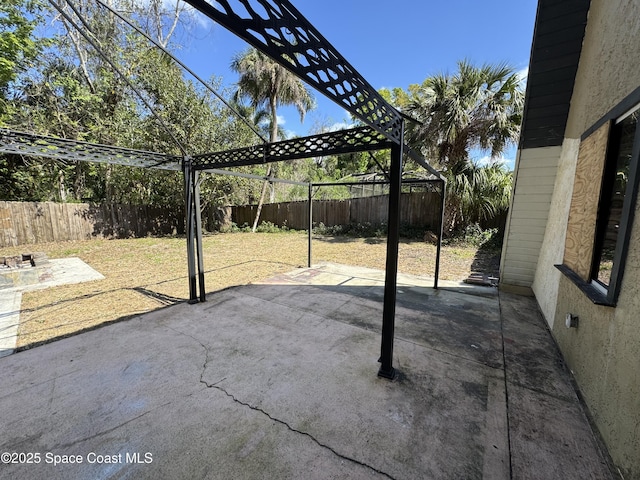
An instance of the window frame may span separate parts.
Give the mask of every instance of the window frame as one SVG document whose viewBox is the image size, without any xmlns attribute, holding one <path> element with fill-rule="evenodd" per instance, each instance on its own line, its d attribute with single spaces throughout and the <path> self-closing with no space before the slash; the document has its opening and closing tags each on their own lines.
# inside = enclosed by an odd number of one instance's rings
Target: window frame
<svg viewBox="0 0 640 480">
<path fill-rule="evenodd" d="M 640 149 L 640 119 L 637 121 L 634 134 L 629 169 L 629 180 L 625 192 L 620 222 L 613 259 L 613 265 L 608 287 L 601 283 L 597 278 L 606 229 L 605 222 L 600 222 L 600 214 L 602 210 L 611 208 L 611 194 L 615 181 L 615 167 L 620 148 L 620 132 L 619 125 L 627 118 L 634 113 L 640 113 L 640 102 L 616 118 L 610 130 L 607 148 L 607 157 L 601 183 L 601 193 L 598 205 L 598 220 L 596 224 L 591 273 L 590 278 L 591 284 L 605 296 L 607 304 L 615 305 L 618 298 L 623 277 L 635 214 L 639 179 L 638 173 Z"/>
<path fill-rule="evenodd" d="M 603 202 L 611 202 L 603 199 L 603 188 L 605 180 L 605 170 L 609 164 L 610 152 L 615 131 L 618 124 L 633 113 L 640 110 L 640 87 L 638 87 L 615 106 L 582 134 L 580 140 L 584 141 L 606 124 L 610 125 L 607 136 L 603 169 L 598 180 L 593 179 L 600 182 L 600 195 L 597 202 L 595 225 L 591 233 L 593 235 L 587 243 L 591 243 L 590 250 L 590 269 L 581 276 L 571 265 L 567 258 L 568 238 L 565 242 L 565 251 L 563 263 L 555 266 L 558 270 L 578 287 L 594 304 L 615 307 L 620 293 L 634 221 L 640 180 L 640 121 L 637 122 L 633 142 L 629 173 L 629 181 L 625 195 L 618 234 L 614 253 L 613 264 L 609 286 L 605 287 L 601 282 L 594 280 L 594 270 L 597 279 L 596 259 L 601 258 L 596 255 L 596 249 L 602 249 L 598 235 L 599 231 L 598 221 L 600 212 L 603 207 Z M 572 196 L 570 211 L 573 206 Z M 571 224 L 569 217 L 567 227 Z"/>
</svg>

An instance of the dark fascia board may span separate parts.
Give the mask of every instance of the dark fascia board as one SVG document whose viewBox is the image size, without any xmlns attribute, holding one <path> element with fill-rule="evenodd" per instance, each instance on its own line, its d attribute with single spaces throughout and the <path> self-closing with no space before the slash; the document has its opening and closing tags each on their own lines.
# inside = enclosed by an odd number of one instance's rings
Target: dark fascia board
<svg viewBox="0 0 640 480">
<path fill-rule="evenodd" d="M 590 0 L 539 0 L 531 51 L 530 67 L 528 77 L 519 148 L 532 148 L 544 146 L 557 146 L 562 144 L 569 112 L 568 106 L 571 99 L 582 46 Z M 556 105 L 549 105 L 549 97 L 556 99 Z M 549 111 L 549 117 L 540 116 L 545 109 Z"/>
<path fill-rule="evenodd" d="M 569 14 L 573 14 L 580 12 L 584 9 L 584 2 L 581 0 L 564 0 L 562 1 L 558 1 L 546 4 L 544 10 L 541 14 L 542 21 L 544 21 L 548 18 L 558 18 Z"/>
</svg>

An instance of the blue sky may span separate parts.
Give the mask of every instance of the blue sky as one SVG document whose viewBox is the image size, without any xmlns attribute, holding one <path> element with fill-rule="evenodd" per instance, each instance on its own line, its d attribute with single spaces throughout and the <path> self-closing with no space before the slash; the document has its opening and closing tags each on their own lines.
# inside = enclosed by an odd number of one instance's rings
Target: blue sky
<svg viewBox="0 0 640 480">
<path fill-rule="evenodd" d="M 292 0 L 294 5 L 363 76 L 375 89 L 399 87 L 406 89 L 411 83 L 420 83 L 431 74 L 456 71 L 456 61 L 466 58 L 477 64 L 507 62 L 517 70 L 525 72 L 528 65 L 537 0 L 337 0 Z M 213 75 L 222 76 L 224 86 L 231 86 L 238 78 L 228 69 L 233 55 L 247 48 L 247 44 L 204 16 L 191 21 L 188 30 L 178 33 L 176 40 L 184 46 L 176 55 L 204 79 Z M 281 109 L 283 127 L 292 134 L 301 135 L 312 133 L 321 125 L 327 126 L 348 121 L 348 116 L 343 109 L 313 89 L 318 107 L 301 123 L 294 109 Z M 516 149 L 511 149 L 505 156 L 512 168 Z M 479 160 L 483 155 L 480 151 L 473 154 Z"/>
</svg>

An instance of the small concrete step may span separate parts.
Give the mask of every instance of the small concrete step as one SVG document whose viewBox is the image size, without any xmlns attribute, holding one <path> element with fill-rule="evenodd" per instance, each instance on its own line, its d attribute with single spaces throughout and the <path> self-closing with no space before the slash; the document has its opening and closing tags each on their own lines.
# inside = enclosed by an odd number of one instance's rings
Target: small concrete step
<svg viewBox="0 0 640 480">
<path fill-rule="evenodd" d="M 37 252 L 35 253 L 24 253 L 20 255 L 0 257 L 0 289 L 37 284 L 44 278 L 48 278 L 49 262 L 47 255 L 43 252 Z"/>
</svg>

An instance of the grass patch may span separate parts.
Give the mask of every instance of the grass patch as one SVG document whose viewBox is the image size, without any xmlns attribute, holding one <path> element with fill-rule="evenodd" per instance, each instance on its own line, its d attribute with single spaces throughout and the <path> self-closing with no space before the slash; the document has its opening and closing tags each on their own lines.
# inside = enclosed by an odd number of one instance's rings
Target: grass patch
<svg viewBox="0 0 640 480">
<path fill-rule="evenodd" d="M 30 345 L 113 321 L 119 318 L 143 313 L 188 298 L 185 238 L 163 237 L 119 240 L 101 240 L 30 245 L 0 249 L 0 257 L 30 252 L 44 251 L 50 258 L 78 257 L 105 276 L 104 280 L 57 287 L 23 294 L 18 346 Z M 251 233 L 240 231 L 233 233 L 207 235 L 203 239 L 203 246 L 206 288 L 208 292 L 262 280 L 307 264 L 307 235 L 303 232 L 278 229 L 275 233 Z M 324 261 L 382 269 L 386 267 L 386 240 L 379 236 L 370 237 L 316 236 L 313 245 L 313 263 Z M 440 279 L 461 280 L 480 267 L 486 272 L 496 276 L 499 254 L 472 246 L 457 245 L 442 247 Z M 433 277 L 435 266 L 436 246 L 413 239 L 403 239 L 399 246 L 399 272 Z"/>
</svg>

